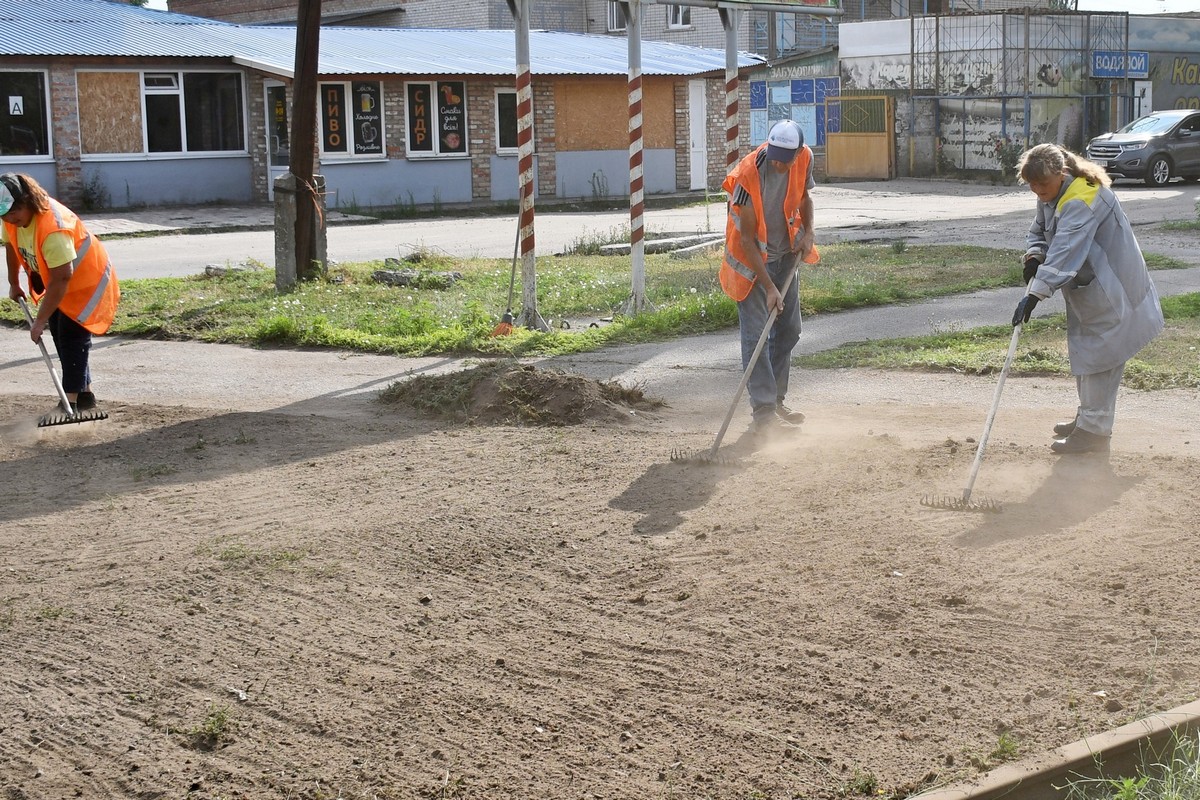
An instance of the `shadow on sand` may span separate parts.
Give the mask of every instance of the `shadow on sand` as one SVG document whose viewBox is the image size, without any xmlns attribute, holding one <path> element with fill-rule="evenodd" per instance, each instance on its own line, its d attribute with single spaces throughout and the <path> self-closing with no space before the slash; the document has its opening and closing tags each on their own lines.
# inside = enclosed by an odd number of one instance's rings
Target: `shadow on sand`
<svg viewBox="0 0 1200 800">
<path fill-rule="evenodd" d="M 1047 477 L 1024 502 L 1005 505 L 1001 514 L 986 514 L 978 527 L 957 537 L 956 543 L 965 547 L 983 548 L 1022 537 L 1057 533 L 1077 525 L 1117 504 L 1124 493 L 1142 481 L 1144 477 L 1120 475 L 1113 470 L 1109 453 L 1060 457 Z"/>
</svg>

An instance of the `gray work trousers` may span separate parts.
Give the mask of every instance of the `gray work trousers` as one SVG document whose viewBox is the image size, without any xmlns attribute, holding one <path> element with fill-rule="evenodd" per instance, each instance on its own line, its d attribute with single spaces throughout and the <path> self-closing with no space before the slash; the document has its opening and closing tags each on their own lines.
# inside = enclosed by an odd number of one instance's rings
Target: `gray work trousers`
<svg viewBox="0 0 1200 800">
<path fill-rule="evenodd" d="M 1094 434 L 1105 436 L 1111 436 L 1114 420 L 1117 397 L 1126 363 L 1125 362 L 1107 371 L 1076 376 L 1077 390 L 1079 401 L 1076 419 L 1077 427 Z"/>
</svg>

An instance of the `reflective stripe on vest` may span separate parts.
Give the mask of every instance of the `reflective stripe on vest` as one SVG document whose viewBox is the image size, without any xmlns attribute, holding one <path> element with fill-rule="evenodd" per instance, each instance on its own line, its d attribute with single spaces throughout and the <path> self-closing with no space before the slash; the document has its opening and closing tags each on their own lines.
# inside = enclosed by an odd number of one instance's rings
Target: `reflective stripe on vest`
<svg viewBox="0 0 1200 800">
<path fill-rule="evenodd" d="M 757 278 L 753 269 L 736 256 L 732 249 L 727 249 L 725 256 L 726 263 L 733 269 L 748 280 L 753 281 Z M 756 236 L 755 241 L 760 253 L 765 253 L 767 248 L 767 244 Z"/>
<path fill-rule="evenodd" d="M 80 311 L 78 317 L 77 321 L 82 324 L 89 322 L 99 303 L 103 299 L 113 275 L 111 263 L 107 263 L 100 279 L 91 295 Z"/>
</svg>

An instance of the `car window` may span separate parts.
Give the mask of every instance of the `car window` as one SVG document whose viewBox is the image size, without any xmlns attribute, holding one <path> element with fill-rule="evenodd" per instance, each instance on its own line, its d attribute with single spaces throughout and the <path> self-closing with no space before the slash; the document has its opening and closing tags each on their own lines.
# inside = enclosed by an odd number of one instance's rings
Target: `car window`
<svg viewBox="0 0 1200 800">
<path fill-rule="evenodd" d="M 1194 115 L 1185 120 L 1181 127 L 1181 130 L 1187 130 L 1194 133 L 1200 130 L 1200 114 Z"/>
<path fill-rule="evenodd" d="M 1170 128 L 1175 123 L 1176 119 L 1168 117 L 1149 115 L 1137 119 L 1120 129 L 1118 133 L 1136 133 L 1151 134 L 1164 132 Z"/>
</svg>

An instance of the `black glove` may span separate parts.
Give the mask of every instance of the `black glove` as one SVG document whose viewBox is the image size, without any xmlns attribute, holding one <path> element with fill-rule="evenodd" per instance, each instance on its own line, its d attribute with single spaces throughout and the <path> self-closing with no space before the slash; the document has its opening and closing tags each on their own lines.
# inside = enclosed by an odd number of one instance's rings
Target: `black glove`
<svg viewBox="0 0 1200 800">
<path fill-rule="evenodd" d="M 1023 277 L 1024 283 L 1028 284 L 1036 274 L 1040 263 L 1036 258 L 1031 257 L 1024 260 Z"/>
<path fill-rule="evenodd" d="M 1017 305 L 1012 320 L 1013 327 L 1026 323 L 1030 320 L 1030 316 L 1039 301 L 1038 296 L 1031 294 L 1025 294 Z"/>
</svg>

